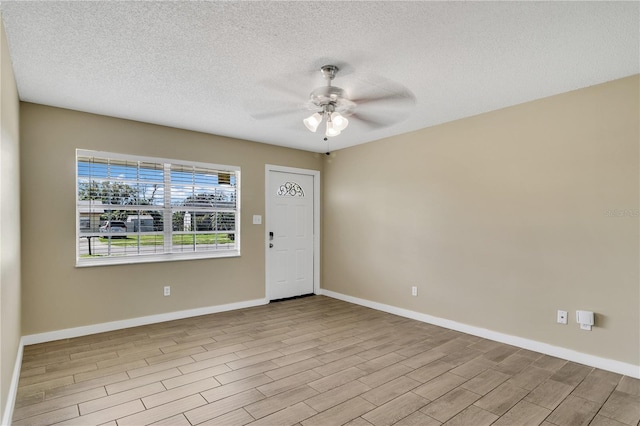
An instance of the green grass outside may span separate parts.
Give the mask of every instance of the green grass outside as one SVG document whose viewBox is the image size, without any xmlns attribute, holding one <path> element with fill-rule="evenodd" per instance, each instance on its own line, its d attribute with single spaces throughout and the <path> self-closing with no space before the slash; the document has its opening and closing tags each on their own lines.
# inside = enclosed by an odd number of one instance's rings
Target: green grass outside
<svg viewBox="0 0 640 426">
<path fill-rule="evenodd" d="M 230 239 L 228 234 L 187 234 L 183 235 L 172 235 L 172 241 L 173 245 L 194 245 L 194 238 L 197 245 L 206 244 L 218 244 L 233 243 L 234 241 Z M 164 243 L 164 237 L 161 235 L 143 235 L 139 236 L 129 236 L 126 238 L 111 238 L 111 244 L 115 246 L 124 246 L 153 245 L 162 246 Z M 109 238 L 100 237 L 100 241 L 104 243 L 108 242 Z"/>
</svg>

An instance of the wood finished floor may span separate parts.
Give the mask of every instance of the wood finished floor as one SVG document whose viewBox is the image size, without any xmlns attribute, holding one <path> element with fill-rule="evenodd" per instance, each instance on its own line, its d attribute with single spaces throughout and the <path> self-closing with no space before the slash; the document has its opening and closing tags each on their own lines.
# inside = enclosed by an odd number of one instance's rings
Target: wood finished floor
<svg viewBox="0 0 640 426">
<path fill-rule="evenodd" d="M 13 425 L 63 424 L 68 425 L 305 425 L 475 425 L 637 425 L 640 419 L 640 380 L 635 379 L 325 297 L 315 296 L 258 307 L 151 325 L 25 347 Z"/>
</svg>

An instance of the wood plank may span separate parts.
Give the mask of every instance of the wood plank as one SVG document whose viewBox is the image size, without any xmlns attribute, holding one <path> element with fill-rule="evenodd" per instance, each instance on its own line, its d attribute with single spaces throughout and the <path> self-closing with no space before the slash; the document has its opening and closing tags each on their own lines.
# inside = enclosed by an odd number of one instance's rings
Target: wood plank
<svg viewBox="0 0 640 426">
<path fill-rule="evenodd" d="M 112 426 L 127 424 L 204 425 L 285 424 L 289 425 L 340 424 L 363 426 L 395 424 L 428 426 L 464 424 L 527 425 L 581 424 L 591 421 L 593 425 L 637 425 L 640 420 L 640 381 L 557 358 L 321 296 L 316 296 L 273 304 L 131 328 L 25 347 L 13 424 L 101 424 Z"/>
</svg>

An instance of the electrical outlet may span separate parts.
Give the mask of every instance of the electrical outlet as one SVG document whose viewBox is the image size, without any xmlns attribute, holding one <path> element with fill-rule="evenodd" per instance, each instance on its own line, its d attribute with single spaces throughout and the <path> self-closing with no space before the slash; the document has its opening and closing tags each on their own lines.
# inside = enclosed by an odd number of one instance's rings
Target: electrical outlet
<svg viewBox="0 0 640 426">
<path fill-rule="evenodd" d="M 412 286 L 412 296 L 417 296 L 418 294 L 418 290 L 417 286 Z"/>
<path fill-rule="evenodd" d="M 567 324 L 567 311 L 558 310 L 557 313 L 557 323 L 562 324 Z"/>
<path fill-rule="evenodd" d="M 171 290 L 170 286 L 164 286 L 164 296 L 170 296 L 171 292 Z"/>
</svg>

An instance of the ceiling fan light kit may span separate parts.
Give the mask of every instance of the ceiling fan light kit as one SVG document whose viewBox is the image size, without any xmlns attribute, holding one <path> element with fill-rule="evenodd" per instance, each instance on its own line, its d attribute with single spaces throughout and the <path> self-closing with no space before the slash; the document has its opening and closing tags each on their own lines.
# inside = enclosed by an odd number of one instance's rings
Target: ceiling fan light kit
<svg viewBox="0 0 640 426">
<path fill-rule="evenodd" d="M 326 129 L 325 136 L 332 137 L 339 135 L 349 124 L 348 120 L 338 112 L 331 110 L 333 106 L 328 104 L 322 114 L 316 112 L 310 116 L 303 120 L 303 122 L 307 128 L 312 132 L 316 132 L 325 115 L 327 117 L 326 124 Z"/>
</svg>

